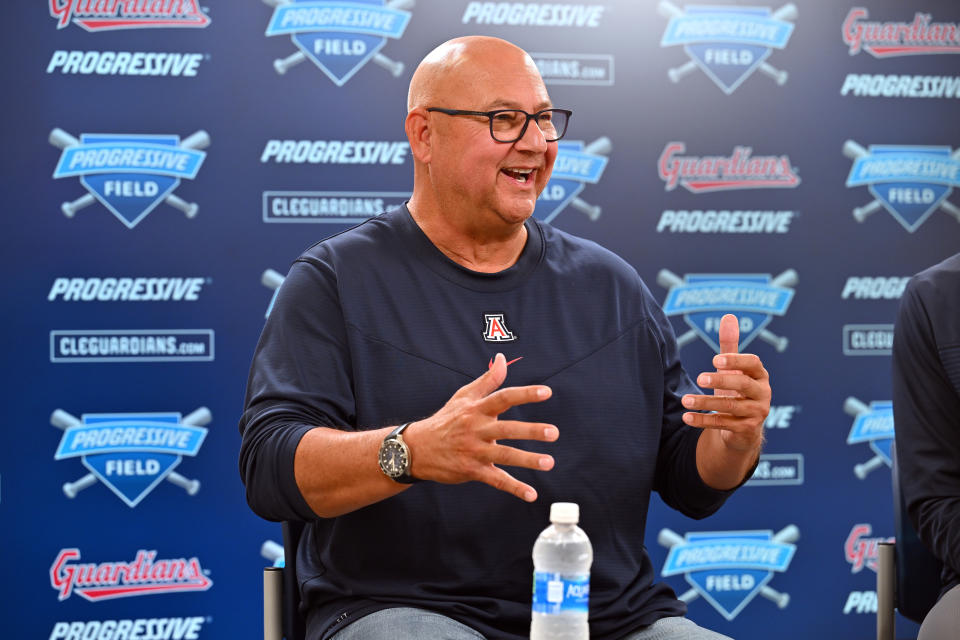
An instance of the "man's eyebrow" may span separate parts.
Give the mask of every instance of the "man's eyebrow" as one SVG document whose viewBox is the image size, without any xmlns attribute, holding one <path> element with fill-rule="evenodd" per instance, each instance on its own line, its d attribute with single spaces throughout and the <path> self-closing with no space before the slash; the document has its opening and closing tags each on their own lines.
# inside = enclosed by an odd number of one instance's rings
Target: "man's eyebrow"
<svg viewBox="0 0 960 640">
<path fill-rule="evenodd" d="M 522 109 L 518 102 L 501 99 L 487 104 L 486 110 L 507 109 Z M 544 109 L 552 108 L 552 104 L 549 100 L 538 103 L 534 108 L 534 112 L 538 112 Z"/>
</svg>

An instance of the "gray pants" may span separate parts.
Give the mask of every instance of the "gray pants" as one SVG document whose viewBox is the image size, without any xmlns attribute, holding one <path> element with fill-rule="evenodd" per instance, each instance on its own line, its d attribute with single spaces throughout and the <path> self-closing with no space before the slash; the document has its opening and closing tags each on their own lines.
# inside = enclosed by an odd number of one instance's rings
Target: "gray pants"
<svg viewBox="0 0 960 640">
<path fill-rule="evenodd" d="M 953 640 L 957 638 L 960 627 L 960 586 L 956 586 L 944 594 L 924 619 L 917 640 Z"/>
<path fill-rule="evenodd" d="M 441 615 L 419 609 L 403 607 L 381 610 L 357 620 L 333 636 L 333 640 L 421 640 L 426 637 L 435 640 L 486 640 L 480 633 L 460 623 Z M 621 640 L 733 640 L 728 637 L 702 628 L 682 616 L 662 619 L 642 630 L 631 633 Z"/>
</svg>

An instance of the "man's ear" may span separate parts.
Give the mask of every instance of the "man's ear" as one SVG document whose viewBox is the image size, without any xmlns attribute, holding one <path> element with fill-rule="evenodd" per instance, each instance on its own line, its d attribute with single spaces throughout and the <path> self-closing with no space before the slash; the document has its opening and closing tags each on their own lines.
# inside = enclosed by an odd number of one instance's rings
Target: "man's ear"
<svg viewBox="0 0 960 640">
<path fill-rule="evenodd" d="M 418 108 L 409 112 L 405 120 L 405 130 L 413 157 L 421 163 L 430 163 L 432 149 L 431 144 L 432 130 L 428 123 L 427 113 L 422 109 Z"/>
</svg>

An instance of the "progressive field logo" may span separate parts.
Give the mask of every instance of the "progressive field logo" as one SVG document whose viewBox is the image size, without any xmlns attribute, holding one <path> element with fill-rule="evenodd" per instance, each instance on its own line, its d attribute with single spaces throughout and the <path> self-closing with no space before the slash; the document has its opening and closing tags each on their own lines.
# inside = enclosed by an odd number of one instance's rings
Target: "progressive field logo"
<svg viewBox="0 0 960 640">
<path fill-rule="evenodd" d="M 960 149 L 952 150 L 947 146 L 889 145 L 871 145 L 866 149 L 851 139 L 843 144 L 843 153 L 853 161 L 846 183 L 847 188 L 866 186 L 874 199 L 869 204 L 853 209 L 853 216 L 859 223 L 883 207 L 907 230 L 912 233 L 939 208 L 960 221 L 960 208 L 947 200 L 954 186 L 960 186 Z"/>
<path fill-rule="evenodd" d="M 196 216 L 199 206 L 185 201 L 174 193 L 181 179 L 194 179 L 207 156 L 201 149 L 210 145 L 210 136 L 201 129 L 182 141 L 177 135 L 81 134 L 79 139 L 56 127 L 50 132 L 49 143 L 63 150 L 53 174 L 54 179 L 78 177 L 87 194 L 73 201 L 63 203 L 60 208 L 66 217 L 73 218 L 79 210 L 99 201 L 127 227 L 132 229 L 162 202 L 180 210 L 190 219 Z"/>
<path fill-rule="evenodd" d="M 184 417 L 178 412 L 158 413 L 120 413 L 84 414 L 80 419 L 60 409 L 54 410 L 50 420 L 52 425 L 64 431 L 54 457 L 58 460 L 78 458 L 89 473 L 75 481 L 63 484 L 63 493 L 70 498 L 99 481 L 131 508 L 135 507 L 164 479 L 185 490 L 188 495 L 195 495 L 200 487 L 200 481 L 187 478 L 174 471 L 185 456 L 196 457 L 208 431 L 203 426 L 212 421 L 212 414 L 205 406 Z"/>
<path fill-rule="evenodd" d="M 797 19 L 797 7 L 791 2 L 774 11 L 767 7 L 687 5 L 684 10 L 666 0 L 660 0 L 657 11 L 669 21 L 660 43 L 661 47 L 682 46 L 689 59 L 687 63 L 669 70 L 668 76 L 674 84 L 699 67 L 727 96 L 732 93 L 751 75 L 757 70 L 773 79 L 779 86 L 786 83 L 789 73 L 775 68 L 766 61 L 774 49 L 781 50 L 786 47 L 794 28 L 793 20 Z"/>
<path fill-rule="evenodd" d="M 768 586 L 775 573 L 786 572 L 796 551 L 795 543 L 801 534 L 795 525 L 789 525 L 777 533 L 770 530 L 688 533 L 683 536 L 665 528 L 658 533 L 658 543 L 670 549 L 660 574 L 664 577 L 683 575 L 692 588 L 678 597 L 687 604 L 701 595 L 727 620 L 733 620 L 758 594 L 772 601 L 782 610 L 789 605 L 790 594 L 779 592 Z"/>
<path fill-rule="evenodd" d="M 868 444 L 874 456 L 865 462 L 856 464 L 853 471 L 857 478 L 863 480 L 873 471 L 882 466 L 892 467 L 891 452 L 894 440 L 894 430 L 893 407 L 891 401 L 873 401 L 868 405 L 852 396 L 845 400 L 843 411 L 854 418 L 847 440 L 848 445 Z"/>
<path fill-rule="evenodd" d="M 285 58 L 274 60 L 274 68 L 278 74 L 286 74 L 289 69 L 309 59 L 338 86 L 342 86 L 371 60 L 397 78 L 403 73 L 404 64 L 379 53 L 389 39 L 398 39 L 402 37 L 411 17 L 409 9 L 415 4 L 414 0 L 354 0 L 347 2 L 335 0 L 270 0 L 266 3 L 276 6 L 265 33 L 267 37 L 290 35 L 293 44 L 300 50 Z"/>
<path fill-rule="evenodd" d="M 691 329 L 677 338 L 678 347 L 682 347 L 699 337 L 715 351 L 720 353 L 719 336 L 720 318 L 729 312 L 738 316 L 740 327 L 740 351 L 758 337 L 781 352 L 787 348 L 788 338 L 774 334 L 766 329 L 773 317 L 785 315 L 794 295 L 794 287 L 798 281 L 798 273 L 790 268 L 774 278 L 769 274 L 687 274 L 683 278 L 663 268 L 657 275 L 657 283 L 669 290 L 662 307 L 667 316 L 681 316 Z"/>
<path fill-rule="evenodd" d="M 558 151 L 551 177 L 537 201 L 533 215 L 539 220 L 549 223 L 569 204 L 593 220 L 598 219 L 601 214 L 601 207 L 589 203 L 578 197 L 587 184 L 598 184 L 608 162 L 608 155 L 612 150 L 612 141 L 604 136 L 586 145 L 581 141 L 558 141 Z"/>
<path fill-rule="evenodd" d="M 62 29 L 73 23 L 90 32 L 115 30 L 169 28 L 204 28 L 210 25 L 210 19 L 195 0 L 49 0 L 50 16 L 57 20 L 57 28 Z"/>
</svg>

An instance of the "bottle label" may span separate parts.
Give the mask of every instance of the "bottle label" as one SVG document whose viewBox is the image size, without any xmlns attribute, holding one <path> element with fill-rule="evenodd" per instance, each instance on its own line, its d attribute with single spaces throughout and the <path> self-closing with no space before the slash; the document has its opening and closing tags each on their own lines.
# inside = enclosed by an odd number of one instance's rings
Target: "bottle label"
<svg viewBox="0 0 960 640">
<path fill-rule="evenodd" d="M 533 613 L 554 614 L 564 612 L 588 613 L 589 593 L 589 574 L 563 574 L 550 572 L 534 571 Z"/>
</svg>

